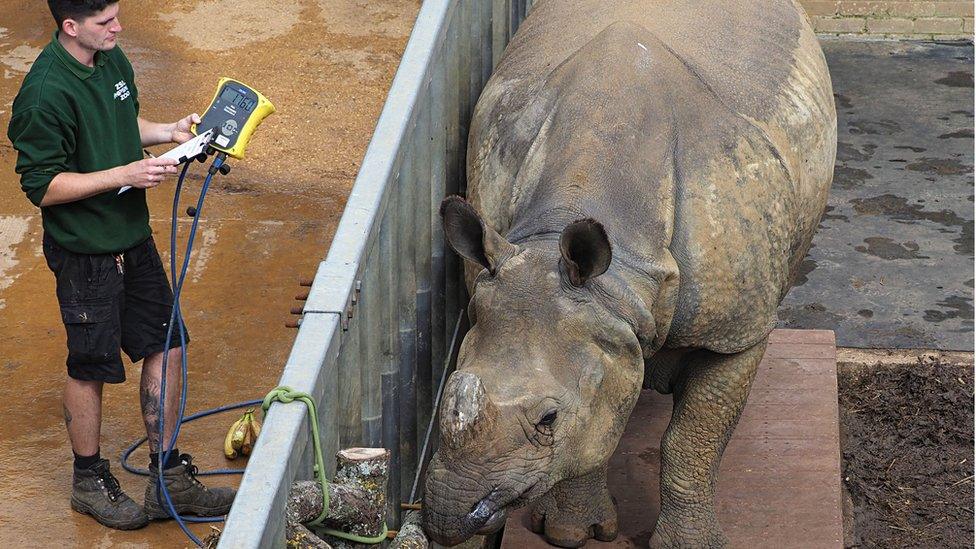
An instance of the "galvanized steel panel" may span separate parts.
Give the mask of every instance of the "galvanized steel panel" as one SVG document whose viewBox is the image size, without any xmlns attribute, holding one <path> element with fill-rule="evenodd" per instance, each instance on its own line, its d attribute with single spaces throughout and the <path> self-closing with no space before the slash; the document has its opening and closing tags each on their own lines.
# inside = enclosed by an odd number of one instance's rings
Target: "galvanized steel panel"
<svg viewBox="0 0 976 549">
<path fill-rule="evenodd" d="M 469 122 L 475 101 L 505 45 L 531 3 L 508 0 L 465 2 L 458 0 L 426 0 L 422 6 L 325 261 L 320 264 L 303 311 L 302 323 L 279 383 L 310 394 L 317 401 L 319 425 L 329 478 L 334 470 L 334 455 L 341 445 L 381 444 L 393 450 L 389 519 L 396 520 L 398 500 L 409 498 L 418 459 L 442 373 L 464 294 L 457 257 L 447 253 L 436 207 L 444 195 L 464 191 L 464 160 Z M 220 547 L 237 548 L 284 546 L 284 502 L 292 481 L 311 478 L 313 455 L 304 405 L 272 405 L 221 536 Z"/>
</svg>

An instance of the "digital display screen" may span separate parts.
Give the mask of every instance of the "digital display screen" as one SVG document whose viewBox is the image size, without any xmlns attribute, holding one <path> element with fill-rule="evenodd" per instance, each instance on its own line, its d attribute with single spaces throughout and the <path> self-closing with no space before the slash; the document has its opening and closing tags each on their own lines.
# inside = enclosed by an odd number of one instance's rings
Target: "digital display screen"
<svg viewBox="0 0 976 549">
<path fill-rule="evenodd" d="M 256 99 L 251 99 L 226 85 L 219 98 L 241 109 L 245 112 L 250 113 L 256 105 L 257 101 Z"/>
</svg>

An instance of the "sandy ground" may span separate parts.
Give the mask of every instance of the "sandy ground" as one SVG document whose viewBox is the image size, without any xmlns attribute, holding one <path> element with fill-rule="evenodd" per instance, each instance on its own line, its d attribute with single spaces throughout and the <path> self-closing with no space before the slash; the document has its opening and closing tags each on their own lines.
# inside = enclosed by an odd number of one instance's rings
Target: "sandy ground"
<svg viewBox="0 0 976 549">
<path fill-rule="evenodd" d="M 136 69 L 143 117 L 166 122 L 207 106 L 219 76 L 233 76 L 260 90 L 276 104 L 278 113 L 266 120 L 252 141 L 245 162 L 234 162 L 232 174 L 215 182 L 208 197 L 183 305 L 192 336 L 188 412 L 263 396 L 276 383 L 296 332 L 285 328 L 301 276 L 310 277 L 325 254 L 419 8 L 419 0 L 168 0 L 122 4 L 123 33 L 120 42 Z M 0 545 L 27 547 L 185 546 L 189 543 L 173 522 L 156 523 L 136 532 L 108 530 L 69 509 L 71 454 L 62 423 L 60 399 L 64 376 L 64 334 L 54 294 L 54 281 L 42 258 L 40 213 L 24 198 L 13 170 L 16 155 L 5 138 L 0 139 L 0 392 L 0 494 Z M 14 97 L 31 62 L 50 39 L 54 24 L 42 1 L 0 0 L 0 125 L 5 131 Z M 129 494 L 141 503 L 145 480 L 120 470 L 118 454 L 143 433 L 137 398 L 138 365 L 128 365 L 129 383 L 106 387 L 101 449 Z M 223 432 L 234 418 L 227 414 L 188 426 L 179 447 L 194 454 L 201 469 L 227 466 L 220 453 Z M 150 192 L 152 223 L 160 248 L 167 248 L 173 183 Z M 201 178 L 191 180 L 185 202 L 195 201 Z M 144 467 L 145 451 L 136 454 L 134 464 Z M 205 524 L 192 527 L 201 537 L 209 531 Z M 237 476 L 207 482 L 236 484 Z M 234 13 L 234 26 L 224 23 L 225 13 Z"/>
</svg>

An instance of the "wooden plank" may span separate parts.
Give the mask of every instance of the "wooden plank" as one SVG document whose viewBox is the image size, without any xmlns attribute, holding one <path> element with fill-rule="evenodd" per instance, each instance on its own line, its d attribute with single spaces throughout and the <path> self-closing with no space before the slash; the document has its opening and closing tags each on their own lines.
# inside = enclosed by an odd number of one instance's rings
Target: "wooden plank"
<svg viewBox="0 0 976 549">
<path fill-rule="evenodd" d="M 789 329 L 776 329 L 769 335 L 769 343 L 773 344 L 784 343 L 799 343 L 836 345 L 835 336 L 833 330 L 811 330 Z"/>
<path fill-rule="evenodd" d="M 843 546 L 835 341 L 831 330 L 774 330 L 748 402 L 721 465 L 717 495 L 718 516 L 733 548 L 773 547 L 834 548 Z M 610 462 L 609 489 L 617 500 L 621 534 L 610 543 L 590 541 L 586 547 L 599 548 L 646 547 L 660 510 L 659 495 L 660 441 L 671 415 L 671 397 L 643 390 L 625 434 Z M 502 549 L 529 549 L 550 547 L 542 538 L 528 531 L 528 511 L 523 509 L 510 515 L 502 541 Z"/>
<path fill-rule="evenodd" d="M 836 351 L 834 346 L 828 344 L 816 343 L 799 343 L 785 342 L 772 344 L 767 348 L 766 355 L 771 358 L 810 359 L 836 357 Z"/>
</svg>

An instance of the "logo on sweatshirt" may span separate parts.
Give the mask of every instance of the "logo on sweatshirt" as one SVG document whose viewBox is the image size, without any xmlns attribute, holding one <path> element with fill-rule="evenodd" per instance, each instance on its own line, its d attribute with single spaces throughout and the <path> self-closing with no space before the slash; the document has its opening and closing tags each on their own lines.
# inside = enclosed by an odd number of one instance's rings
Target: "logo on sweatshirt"
<svg viewBox="0 0 976 549">
<path fill-rule="evenodd" d="M 114 98 L 120 101 L 124 101 L 130 96 L 130 92 L 127 85 L 124 80 L 120 80 L 119 82 L 115 84 L 115 89 Z"/>
</svg>

